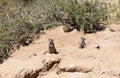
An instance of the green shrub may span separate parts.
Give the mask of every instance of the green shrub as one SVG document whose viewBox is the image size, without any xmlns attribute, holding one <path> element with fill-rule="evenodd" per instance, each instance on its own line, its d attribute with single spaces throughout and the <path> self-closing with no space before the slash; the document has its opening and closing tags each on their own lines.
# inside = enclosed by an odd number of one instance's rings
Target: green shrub
<svg viewBox="0 0 120 78">
<path fill-rule="evenodd" d="M 93 32 L 95 30 L 99 30 L 99 29 L 101 26 L 103 21 L 101 20 L 107 20 L 105 19 L 107 12 L 107 7 L 106 3 L 102 2 L 101 2 L 98 0 L 85 0 L 81 2 L 79 2 L 76 0 L 65 0 L 67 1 L 62 0 L 58 1 L 59 0 L 51 0 L 51 2 L 50 0 L 51 4 L 48 4 L 49 8 L 48 10 L 47 8 L 47 12 L 46 14 L 47 18 L 46 18 L 50 23 L 55 22 L 62 22 L 62 24 L 69 24 L 74 27 L 78 30 L 81 30 L 86 33 L 87 32 Z"/>
<path fill-rule="evenodd" d="M 108 11 L 110 18 L 109 16 L 109 21 L 110 23 L 119 24 L 120 22 L 120 0 L 118 0 L 118 3 L 112 3 L 114 4 L 110 3 L 109 2 L 109 7 L 108 5 L 109 11 Z"/>
<path fill-rule="evenodd" d="M 3 60 L 8 58 L 10 54 L 9 53 L 7 50 L 9 50 L 9 47 L 8 46 L 4 44 L 0 44 L 0 64 L 3 63 Z"/>
<path fill-rule="evenodd" d="M 55 27 L 59 25 L 68 24 L 80 31 L 82 31 L 85 33 L 89 32 L 93 32 L 99 30 L 103 24 L 104 18 L 106 21 L 107 8 L 105 3 L 98 0 L 83 0 L 80 2 L 77 1 L 79 0 L 1 0 L 0 2 L 0 6 L 2 6 L 0 12 L 0 52 L 3 57 L 2 58 L 8 57 L 9 55 L 10 50 L 14 48 L 13 45 L 17 43 L 20 44 L 22 38 L 23 41 L 23 38 L 32 38 L 42 29 L 40 28 L 50 29 Z M 6 55 L 7 53 L 8 55 Z"/>
<path fill-rule="evenodd" d="M 118 23 L 120 23 L 120 0 L 118 0 L 118 5 L 116 9 L 116 11 L 115 14 L 116 12 L 115 17 L 115 21 Z"/>
</svg>

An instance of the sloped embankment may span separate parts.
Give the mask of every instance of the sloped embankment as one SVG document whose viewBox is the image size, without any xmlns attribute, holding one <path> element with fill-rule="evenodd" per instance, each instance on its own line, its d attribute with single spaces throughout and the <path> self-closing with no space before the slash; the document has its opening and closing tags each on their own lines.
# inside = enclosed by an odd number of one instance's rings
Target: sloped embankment
<svg viewBox="0 0 120 78">
<path fill-rule="evenodd" d="M 19 50 L 12 54 L 12 56 L 6 61 L 2 64 L 0 66 L 0 78 L 120 78 L 120 27 L 117 25 L 112 25 L 112 26 L 115 31 L 116 32 L 111 32 L 107 30 L 91 34 L 88 34 L 84 36 L 86 39 L 86 44 L 87 44 L 86 48 L 82 49 L 78 49 L 80 38 L 83 35 L 76 31 L 75 30 L 69 33 L 64 33 L 61 26 L 51 31 L 47 31 L 46 34 L 41 36 L 41 38 L 35 41 L 30 45 L 26 47 L 21 47 L 20 50 Z M 55 40 L 55 44 L 56 48 L 59 53 L 57 54 L 52 54 L 46 53 L 48 54 L 43 55 L 46 50 L 47 52 L 48 40 L 49 38 L 53 38 Z M 100 46 L 99 47 L 99 48 L 96 47 Z"/>
</svg>

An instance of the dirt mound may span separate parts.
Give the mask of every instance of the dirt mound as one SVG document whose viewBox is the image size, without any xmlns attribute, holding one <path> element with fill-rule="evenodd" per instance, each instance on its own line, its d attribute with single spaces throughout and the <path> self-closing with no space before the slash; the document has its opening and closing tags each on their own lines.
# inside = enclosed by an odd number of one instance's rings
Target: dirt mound
<svg viewBox="0 0 120 78">
<path fill-rule="evenodd" d="M 99 32 L 91 34 L 84 35 L 79 32 L 75 30 L 69 33 L 65 33 L 63 30 L 63 26 L 58 27 L 55 29 L 50 31 L 46 31 L 46 34 L 40 36 L 40 39 L 39 39 L 35 41 L 30 45 L 25 47 L 22 47 L 14 53 L 13 53 L 9 59 L 2 64 L 0 66 L 0 78 L 120 78 L 120 26 L 118 25 L 114 25 L 110 26 L 116 31 L 114 32 L 112 32 L 107 29 L 104 31 Z M 55 43 L 56 48 L 59 53 L 57 54 L 52 54 L 46 53 L 44 56 L 44 51 L 45 53 L 48 49 L 48 40 L 49 38 L 53 38 Z M 86 39 L 86 47 L 83 49 L 78 49 L 81 36 L 84 36 Z"/>
</svg>

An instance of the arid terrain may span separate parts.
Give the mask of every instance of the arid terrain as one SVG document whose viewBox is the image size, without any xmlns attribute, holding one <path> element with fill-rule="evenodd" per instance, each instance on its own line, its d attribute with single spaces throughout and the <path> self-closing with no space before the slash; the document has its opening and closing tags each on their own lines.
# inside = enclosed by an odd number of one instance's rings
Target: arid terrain
<svg viewBox="0 0 120 78">
<path fill-rule="evenodd" d="M 58 27 L 50 31 L 46 31 L 46 33 L 42 35 L 41 34 L 39 39 L 34 41 L 33 43 L 28 46 L 24 47 L 21 46 L 21 48 L 12 54 L 4 63 L 0 65 L 0 78 L 120 78 L 120 25 L 116 25 L 112 24 L 111 26 L 115 31 L 116 32 L 112 32 L 107 29 L 103 30 L 105 31 L 100 31 L 96 33 L 88 34 L 84 35 L 79 32 L 75 30 L 69 33 L 64 33 L 62 28 L 64 27 L 62 26 Z M 44 54 L 48 49 L 48 42 L 49 38 L 53 38 L 54 40 L 55 46 L 58 52 L 58 54 L 52 54 L 46 53 L 44 56 Z M 80 39 L 81 37 L 85 37 L 86 38 L 85 43 L 86 41 L 86 48 L 82 49 L 79 49 L 78 47 L 80 43 Z"/>
</svg>

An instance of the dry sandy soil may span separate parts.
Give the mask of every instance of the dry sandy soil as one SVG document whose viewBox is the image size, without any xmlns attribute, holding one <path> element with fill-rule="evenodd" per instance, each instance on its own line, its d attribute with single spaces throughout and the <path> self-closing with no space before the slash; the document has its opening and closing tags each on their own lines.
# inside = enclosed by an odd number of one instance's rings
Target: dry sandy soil
<svg viewBox="0 0 120 78">
<path fill-rule="evenodd" d="M 111 25 L 111 26 L 115 31 L 116 32 L 112 32 L 107 29 L 105 31 L 101 31 L 96 33 L 84 35 L 79 32 L 75 30 L 69 33 L 64 33 L 62 28 L 64 28 L 61 26 L 54 29 L 55 30 L 47 31 L 45 35 L 41 35 L 40 39 L 36 40 L 31 44 L 29 46 L 23 47 L 22 47 L 14 53 L 13 53 L 9 59 L 2 64 L 0 66 L 0 78 L 120 78 L 120 25 Z M 53 38 L 55 43 L 56 48 L 59 53 L 57 54 L 52 54 L 46 53 L 44 56 L 44 52 L 47 51 L 48 47 L 48 40 L 49 38 Z M 85 37 L 86 39 L 86 41 L 85 41 L 87 45 L 86 48 L 82 49 L 80 49 L 78 48 L 81 36 Z M 96 48 L 98 46 L 101 48 Z"/>
</svg>

